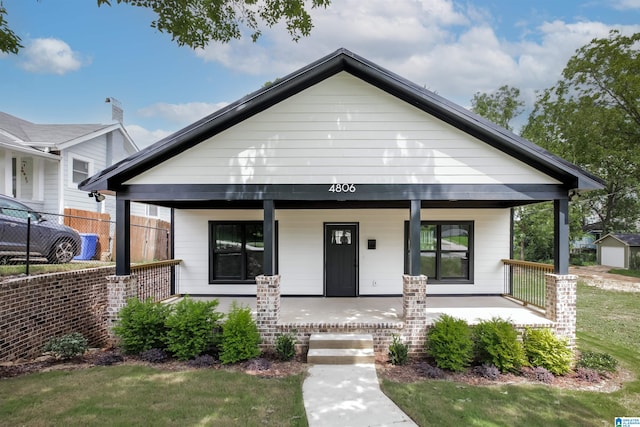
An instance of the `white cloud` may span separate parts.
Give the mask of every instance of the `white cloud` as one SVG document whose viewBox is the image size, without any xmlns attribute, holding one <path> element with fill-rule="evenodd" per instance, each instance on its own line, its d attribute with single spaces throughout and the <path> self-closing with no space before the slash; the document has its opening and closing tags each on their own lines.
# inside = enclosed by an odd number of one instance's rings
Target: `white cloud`
<svg viewBox="0 0 640 427">
<path fill-rule="evenodd" d="M 175 128 L 172 130 L 162 129 L 150 130 L 139 125 L 127 125 L 126 128 L 135 143 L 141 148 L 145 147 L 160 140 L 176 131 L 182 127 L 190 124 L 228 105 L 226 102 L 215 103 L 194 102 L 182 104 L 156 103 L 140 109 L 136 112 L 139 117 L 146 119 L 160 119 L 158 120 L 146 120 L 146 122 L 160 122 L 166 125 L 174 124 Z"/>
<path fill-rule="evenodd" d="M 615 0 L 612 5 L 614 9 L 623 10 L 636 9 L 640 9 L 640 0 Z"/>
<path fill-rule="evenodd" d="M 152 131 L 148 130 L 141 126 L 137 125 L 125 125 L 126 129 L 132 139 L 139 148 L 144 148 L 156 142 L 173 133 L 173 131 L 163 130 L 158 129 Z"/>
<path fill-rule="evenodd" d="M 90 61 L 83 61 L 78 53 L 72 50 L 70 46 L 62 40 L 51 38 L 38 38 L 32 40 L 23 50 L 19 55 L 24 58 L 20 65 L 26 71 L 38 73 L 50 73 L 62 75 L 77 70 Z"/>
<path fill-rule="evenodd" d="M 517 30 L 519 39 L 508 40 L 497 35 L 493 27 L 494 19 L 489 9 L 451 0 L 399 0 L 392 2 L 384 0 L 344 0 L 325 9 L 314 9 L 312 15 L 315 26 L 310 37 L 301 39 L 298 43 L 292 44 L 286 30 L 280 27 L 264 31 L 262 42 L 254 44 L 247 40 L 235 41 L 223 46 L 217 44 L 196 52 L 203 60 L 218 62 L 231 69 L 254 75 L 263 75 L 266 81 L 285 75 L 339 48 L 344 47 L 418 84 L 423 85 L 460 104 L 468 104 L 474 93 L 490 91 L 507 84 L 518 87 L 526 98 L 533 100 L 535 91 L 550 87 L 561 77 L 561 71 L 576 49 L 588 43 L 595 37 L 606 37 L 612 26 L 597 22 L 569 22 L 561 21 L 543 22 L 524 28 L 518 23 L 513 23 L 513 31 Z M 640 31 L 640 26 L 614 26 L 625 34 Z M 630 6 L 640 3 L 640 0 L 618 0 L 619 4 Z"/>
<path fill-rule="evenodd" d="M 157 117 L 179 124 L 184 125 L 194 122 L 229 104 L 223 102 L 217 103 L 191 102 L 193 103 L 179 104 L 157 103 L 141 109 L 136 112 L 144 118 Z"/>
</svg>

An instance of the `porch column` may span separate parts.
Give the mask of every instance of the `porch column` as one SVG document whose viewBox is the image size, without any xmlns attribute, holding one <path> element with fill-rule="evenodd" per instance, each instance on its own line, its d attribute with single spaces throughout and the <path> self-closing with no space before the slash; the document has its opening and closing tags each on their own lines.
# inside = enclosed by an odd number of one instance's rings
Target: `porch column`
<svg viewBox="0 0 640 427">
<path fill-rule="evenodd" d="M 545 310 L 545 317 L 555 323 L 553 328 L 554 332 L 557 336 L 566 338 L 570 347 L 574 350 L 576 343 L 576 305 L 577 283 L 578 276 L 574 275 L 568 275 L 546 274 L 546 281 Z"/>
<path fill-rule="evenodd" d="M 263 229 L 264 237 L 263 272 L 265 276 L 272 276 L 275 272 L 275 215 L 274 200 L 263 200 L 264 224 Z"/>
<path fill-rule="evenodd" d="M 270 350 L 274 349 L 277 332 L 277 325 L 279 321 L 280 307 L 280 276 L 270 276 L 262 275 L 256 277 L 257 290 L 256 291 L 256 307 L 257 311 L 256 318 L 256 322 L 261 338 L 261 343 L 260 345 L 262 350 Z"/>
<path fill-rule="evenodd" d="M 116 196 L 116 275 L 121 276 L 127 276 L 131 274 L 130 263 L 130 200 L 121 198 Z"/>
<path fill-rule="evenodd" d="M 417 276 L 403 275 L 403 307 L 404 323 L 403 338 L 409 349 L 409 353 L 413 355 L 420 355 L 424 353 L 424 347 L 426 335 L 426 298 L 427 276 L 423 275 Z"/>
<path fill-rule="evenodd" d="M 409 232 L 410 248 L 410 267 L 409 272 L 411 276 L 418 276 L 421 274 L 420 255 L 420 241 L 421 219 L 420 213 L 421 205 L 421 200 L 411 200 Z"/>
<path fill-rule="evenodd" d="M 567 275 L 569 272 L 569 209 L 568 198 L 554 200 L 554 273 L 562 275 Z"/>
<path fill-rule="evenodd" d="M 137 277 L 134 275 L 117 275 L 113 276 L 107 276 L 107 295 L 106 324 L 110 341 L 116 340 L 112 330 L 119 318 L 119 312 L 126 304 L 128 299 L 137 297 Z"/>
</svg>

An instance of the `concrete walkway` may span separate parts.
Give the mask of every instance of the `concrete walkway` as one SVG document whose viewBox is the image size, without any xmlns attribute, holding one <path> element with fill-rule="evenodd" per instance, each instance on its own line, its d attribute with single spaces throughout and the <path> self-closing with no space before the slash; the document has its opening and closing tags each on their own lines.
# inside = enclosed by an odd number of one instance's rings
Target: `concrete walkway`
<svg viewBox="0 0 640 427">
<path fill-rule="evenodd" d="M 332 427 L 339 426 L 343 427 L 406 426 L 418 426 L 395 405 L 380 389 L 374 364 L 357 364 L 355 365 L 311 365 L 308 371 L 308 375 L 303 384 L 303 396 L 309 427 Z"/>
</svg>

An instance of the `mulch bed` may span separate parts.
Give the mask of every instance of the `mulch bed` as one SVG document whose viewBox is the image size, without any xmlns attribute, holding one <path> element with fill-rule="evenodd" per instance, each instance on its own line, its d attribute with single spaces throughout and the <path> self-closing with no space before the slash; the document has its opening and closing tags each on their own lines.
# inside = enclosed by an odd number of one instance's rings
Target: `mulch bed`
<svg viewBox="0 0 640 427">
<path fill-rule="evenodd" d="M 83 356 L 68 360 L 59 360 L 52 356 L 46 355 L 33 360 L 0 363 L 0 380 L 39 372 L 58 371 L 67 371 L 85 369 L 104 364 L 101 360 L 117 360 L 114 365 L 122 364 L 147 366 L 168 371 L 180 371 L 202 369 L 213 369 L 240 372 L 265 378 L 279 378 L 306 372 L 308 366 L 300 355 L 291 361 L 281 361 L 271 354 L 247 361 L 223 366 L 217 361 L 209 366 L 196 366 L 192 363 L 170 359 L 162 363 L 152 363 L 141 359 L 137 356 L 120 355 L 116 349 L 93 349 Z M 620 368 L 616 373 L 601 376 L 599 382 L 589 382 L 578 378 L 573 373 L 555 377 L 548 383 L 537 381 L 524 375 L 500 374 L 497 379 L 491 380 L 478 375 L 471 370 L 461 373 L 444 372 L 440 380 L 456 382 L 465 385 L 494 386 L 513 384 L 534 384 L 567 389 L 603 392 L 613 392 L 621 388 L 623 383 L 633 380 L 633 374 L 629 371 Z M 424 360 L 411 360 L 407 365 L 395 366 L 389 363 L 383 355 L 378 356 L 376 362 L 378 377 L 395 382 L 406 383 L 413 383 L 430 379 L 433 367 Z"/>
<path fill-rule="evenodd" d="M 100 365 L 106 365 L 99 360 L 108 359 L 112 356 L 121 356 L 121 361 L 115 361 L 112 365 L 123 365 L 121 364 L 147 366 L 168 371 L 178 371 L 202 369 L 221 369 L 269 378 L 278 378 L 305 372 L 308 365 L 298 358 L 291 361 L 280 361 L 273 355 L 268 355 L 247 361 L 229 365 L 223 365 L 217 361 L 209 366 L 195 366 L 187 362 L 170 359 L 161 363 L 151 363 L 136 356 L 120 355 L 117 350 L 107 349 L 93 349 L 82 356 L 67 360 L 60 360 L 48 354 L 32 360 L 0 363 L 0 379 L 15 377 L 39 372 L 58 371 L 68 371 L 89 368 Z M 114 360 L 120 357 L 111 357 Z"/>
</svg>

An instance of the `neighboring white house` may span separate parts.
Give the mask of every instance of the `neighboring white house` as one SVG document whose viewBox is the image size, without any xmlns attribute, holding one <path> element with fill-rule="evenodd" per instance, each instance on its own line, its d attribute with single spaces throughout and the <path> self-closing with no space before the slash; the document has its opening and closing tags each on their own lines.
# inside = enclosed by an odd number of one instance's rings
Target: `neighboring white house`
<svg viewBox="0 0 640 427">
<path fill-rule="evenodd" d="M 36 124 L 0 111 L 0 193 L 14 197 L 38 211 L 50 213 L 63 214 L 66 207 L 96 212 L 108 212 L 114 217 L 114 198 L 108 195 L 103 202 L 98 202 L 86 192 L 78 189 L 78 184 L 94 174 L 135 153 L 139 150 L 121 123 L 101 124 Z M 151 211 L 156 216 L 160 215 L 157 208 L 138 205 L 132 210 L 135 214 L 146 215 Z M 169 216 L 165 208 L 165 217 Z"/>
<path fill-rule="evenodd" d="M 118 220 L 126 221 L 130 202 L 147 202 L 174 208 L 174 257 L 182 260 L 178 293 L 225 295 L 256 295 L 256 275 L 279 275 L 282 294 L 329 296 L 402 295 L 402 274 L 429 276 L 428 294 L 502 294 L 504 283 L 502 260 L 511 257 L 511 207 L 543 201 L 554 201 L 556 224 L 556 273 L 568 274 L 568 192 L 602 188 L 601 180 L 510 132 L 346 50 L 342 49 L 224 108 L 88 179 L 79 186 L 85 191 L 116 191 Z M 127 252 L 116 253 L 117 275 L 128 275 Z M 124 224 L 116 238 L 126 248 L 128 227 Z"/>
</svg>

